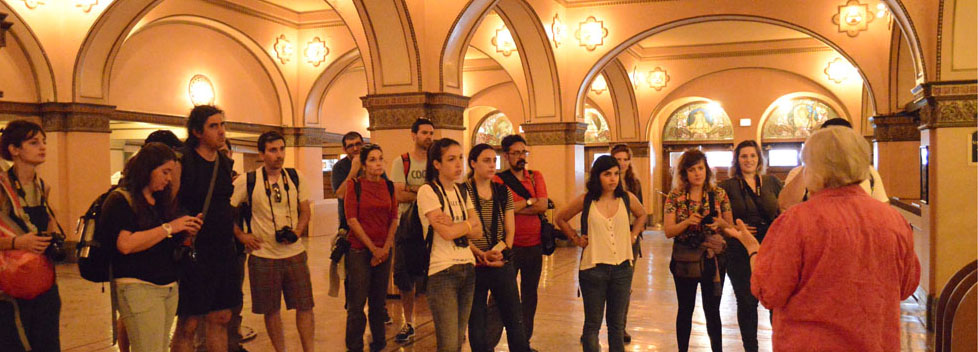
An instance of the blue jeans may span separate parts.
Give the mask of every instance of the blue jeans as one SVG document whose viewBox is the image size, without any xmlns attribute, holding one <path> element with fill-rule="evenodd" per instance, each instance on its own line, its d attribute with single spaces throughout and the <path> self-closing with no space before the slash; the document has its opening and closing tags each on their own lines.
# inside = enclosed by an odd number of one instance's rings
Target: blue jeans
<svg viewBox="0 0 978 352">
<path fill-rule="evenodd" d="M 512 263 L 507 262 L 503 267 L 479 267 L 475 269 L 476 277 L 475 291 L 469 323 L 469 344 L 473 352 L 482 352 L 493 351 L 499 336 L 489 337 L 488 318 L 490 314 L 490 309 L 498 309 L 502 322 L 506 329 L 510 352 L 529 352 L 530 348 L 523 325 L 520 299 L 516 281 L 516 275 Z M 496 304 L 492 307 L 488 306 L 488 297 L 490 290 Z"/>
<path fill-rule="evenodd" d="M 385 333 L 385 308 L 388 278 L 390 274 L 391 259 L 389 259 L 376 266 L 369 266 L 373 255 L 368 249 L 350 249 L 346 256 L 346 280 L 345 285 L 347 312 L 346 327 L 346 346 L 348 351 L 363 351 L 364 344 L 363 340 L 365 327 L 369 323 L 373 340 L 370 346 L 370 351 L 380 351 L 386 346 Z M 369 318 L 364 313 L 364 305 L 368 306 Z"/>
<path fill-rule="evenodd" d="M 427 299 L 436 331 L 437 351 L 442 352 L 456 352 L 460 351 L 466 328 L 470 316 L 475 286 L 475 275 L 474 264 L 456 264 L 429 277 L 426 291 Z"/>
<path fill-rule="evenodd" d="M 624 351 L 624 330 L 626 309 L 630 296 L 633 268 L 629 260 L 617 265 L 599 264 L 590 269 L 579 271 L 579 281 L 584 304 L 585 320 L 582 336 L 583 352 L 596 352 L 601 350 L 598 336 L 605 310 L 607 314 L 608 339 L 609 351 L 616 352 Z"/>
</svg>

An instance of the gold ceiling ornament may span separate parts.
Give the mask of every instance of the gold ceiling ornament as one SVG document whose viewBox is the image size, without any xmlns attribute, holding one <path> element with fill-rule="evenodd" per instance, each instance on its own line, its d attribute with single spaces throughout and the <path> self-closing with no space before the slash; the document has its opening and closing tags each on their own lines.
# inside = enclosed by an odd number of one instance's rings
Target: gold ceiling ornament
<svg viewBox="0 0 978 352">
<path fill-rule="evenodd" d="M 860 32 L 868 29 L 868 25 L 877 17 L 869 8 L 869 5 L 860 3 L 858 0 L 850 0 L 844 5 L 838 6 L 838 13 L 832 16 L 832 20 L 834 24 L 838 25 L 839 32 L 844 32 L 851 37 L 856 37 Z"/>
<path fill-rule="evenodd" d="M 566 27 L 560 19 L 558 14 L 555 14 L 552 21 L 551 26 L 551 38 L 554 44 L 555 48 L 557 48 L 561 45 L 566 32 Z"/>
<path fill-rule="evenodd" d="M 190 100 L 194 106 L 206 105 L 210 105 L 214 104 L 216 95 L 211 81 L 205 76 L 201 74 L 197 74 L 192 77 L 188 86 L 188 92 Z"/>
<path fill-rule="evenodd" d="M 46 3 L 45 2 L 38 0 L 22 0 L 27 8 L 30 9 L 34 9 L 38 7 L 39 5 L 43 5 Z"/>
<path fill-rule="evenodd" d="M 291 58 L 294 53 L 294 47 L 292 43 L 288 40 L 284 34 L 278 37 L 273 47 L 277 57 L 282 64 L 286 64 Z"/>
<path fill-rule="evenodd" d="M 326 57 L 329 53 L 329 49 L 326 45 L 326 43 L 317 36 L 307 43 L 303 55 L 307 63 L 311 64 L 315 67 L 317 67 L 326 60 Z"/>
<path fill-rule="evenodd" d="M 647 79 L 649 86 L 657 91 L 659 91 L 665 87 L 670 80 L 670 76 L 668 75 L 667 71 L 658 66 L 647 74 Z"/>
<path fill-rule="evenodd" d="M 578 40 L 581 46 L 586 47 L 588 51 L 592 51 L 598 47 L 604 44 L 604 40 L 608 35 L 608 29 L 603 25 L 603 21 L 599 21 L 594 16 L 590 16 L 584 21 L 579 23 L 579 27 L 575 34 L 576 39 Z"/>
<path fill-rule="evenodd" d="M 607 82 L 603 74 L 598 74 L 594 79 L 592 83 L 590 88 L 594 93 L 599 95 L 608 89 Z"/>
<path fill-rule="evenodd" d="M 75 0 L 75 7 L 81 8 L 83 12 L 88 13 L 91 11 L 94 6 L 98 5 L 98 0 Z"/>
<path fill-rule="evenodd" d="M 838 84 L 857 74 L 856 69 L 847 61 L 840 57 L 837 57 L 829 62 L 823 71 L 828 79 Z"/>
<path fill-rule="evenodd" d="M 495 35 L 492 37 L 491 42 L 497 52 L 503 54 L 503 56 L 508 57 L 516 50 L 516 44 L 509 29 L 504 25 L 495 30 Z"/>
</svg>

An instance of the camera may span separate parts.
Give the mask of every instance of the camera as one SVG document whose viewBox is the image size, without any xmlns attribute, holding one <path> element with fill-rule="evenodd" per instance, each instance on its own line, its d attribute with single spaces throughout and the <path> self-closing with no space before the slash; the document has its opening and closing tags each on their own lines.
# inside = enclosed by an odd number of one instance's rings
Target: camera
<svg viewBox="0 0 978 352">
<path fill-rule="evenodd" d="M 332 250 L 330 258 L 334 263 L 339 262 L 343 257 L 349 250 L 351 245 L 347 238 L 347 230 L 341 228 L 334 241 Z"/>
<path fill-rule="evenodd" d="M 67 252 L 65 246 L 65 236 L 62 234 L 54 232 L 50 232 L 48 233 L 41 233 L 37 236 L 44 237 L 49 237 L 51 238 L 49 246 L 45 250 L 44 254 L 53 261 L 64 261 L 67 257 Z"/>
<path fill-rule="evenodd" d="M 463 236 L 464 237 L 460 237 L 453 240 L 454 244 L 458 247 L 465 248 L 469 246 L 469 242 L 468 238 Z"/>
<path fill-rule="evenodd" d="M 277 242 L 285 244 L 290 244 L 294 243 L 298 241 L 298 237 L 296 233 L 289 226 L 285 226 L 275 232 L 275 238 Z"/>
</svg>

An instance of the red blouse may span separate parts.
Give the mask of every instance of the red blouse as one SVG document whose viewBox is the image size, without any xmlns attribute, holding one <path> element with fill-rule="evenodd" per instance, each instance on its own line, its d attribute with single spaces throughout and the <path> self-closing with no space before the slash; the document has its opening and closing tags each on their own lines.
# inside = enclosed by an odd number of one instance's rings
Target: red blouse
<svg viewBox="0 0 978 352">
<path fill-rule="evenodd" d="M 858 185 L 817 191 L 808 201 L 792 207 L 772 224 L 755 259 L 751 281 L 752 292 L 764 306 L 773 311 L 773 346 L 775 351 L 900 351 L 900 303 L 914 292 L 919 283 L 920 265 L 914 251 L 912 229 L 905 219 L 895 210 L 867 195 Z"/>
<path fill-rule="evenodd" d="M 390 225 L 397 219 L 398 203 L 392 198 L 385 180 L 375 181 L 369 181 L 364 178 L 358 178 L 361 185 L 361 194 L 359 202 L 356 197 L 354 182 L 348 182 L 346 194 L 344 201 L 344 209 L 347 220 L 356 218 L 366 234 L 376 247 L 382 247 L 386 241 Z M 367 248 L 351 230 L 348 239 L 354 249 Z"/>
</svg>

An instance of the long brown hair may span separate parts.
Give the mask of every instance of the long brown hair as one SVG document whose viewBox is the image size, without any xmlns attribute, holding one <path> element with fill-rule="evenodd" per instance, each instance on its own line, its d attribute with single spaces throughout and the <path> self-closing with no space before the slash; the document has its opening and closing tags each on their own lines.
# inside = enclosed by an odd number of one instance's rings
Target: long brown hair
<svg viewBox="0 0 978 352">
<path fill-rule="evenodd" d="M 706 179 L 703 186 L 704 191 L 709 190 L 714 186 L 715 179 L 705 154 L 700 149 L 691 149 L 684 152 L 680 158 L 675 170 L 674 169 L 673 186 L 674 189 L 681 189 L 687 191 L 689 190 L 689 182 L 687 170 L 701 161 L 703 162 L 706 170 Z"/>
<path fill-rule="evenodd" d="M 637 194 L 636 191 L 641 188 L 641 185 L 633 170 L 634 168 L 630 162 L 628 169 L 624 171 L 623 175 L 623 179 L 628 190 L 632 192 Z M 615 144 L 610 150 L 610 155 L 614 158 L 615 154 L 622 152 L 627 153 L 629 159 L 631 160 L 633 156 L 631 149 L 625 144 Z"/>
<path fill-rule="evenodd" d="M 743 148 L 753 147 L 758 155 L 758 163 L 755 171 L 757 175 L 764 175 L 766 172 L 766 161 L 761 148 L 757 142 L 753 140 L 746 140 L 739 143 L 734 150 L 733 161 L 731 166 L 729 169 L 729 176 L 733 178 L 743 178 L 742 171 L 739 161 L 739 156 Z"/>
</svg>

